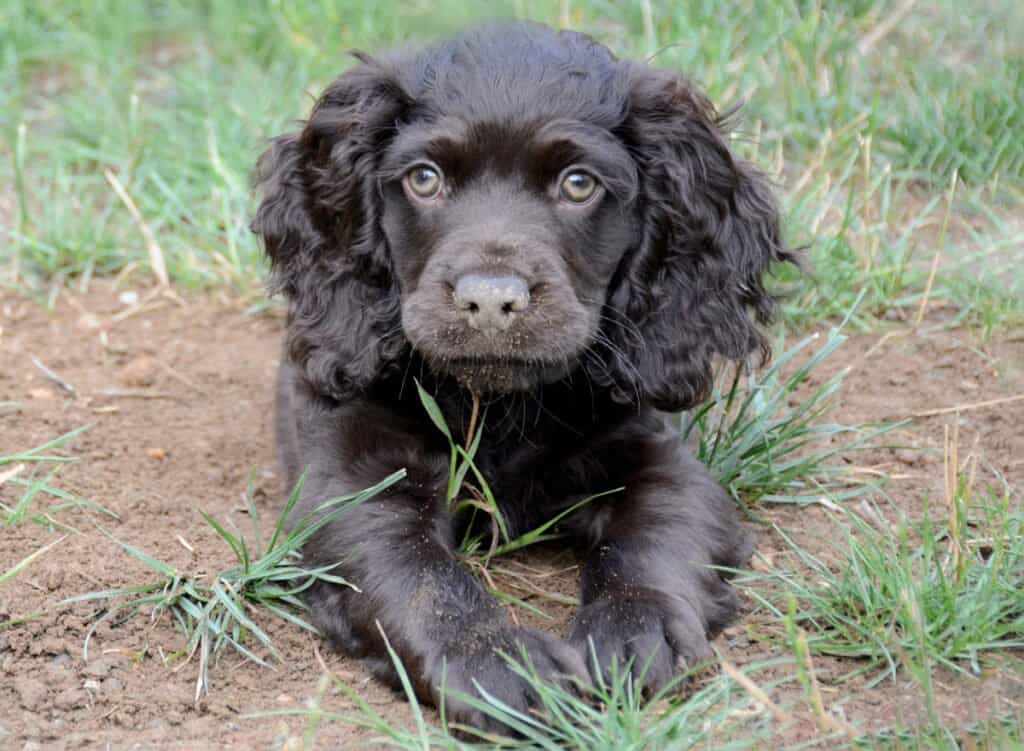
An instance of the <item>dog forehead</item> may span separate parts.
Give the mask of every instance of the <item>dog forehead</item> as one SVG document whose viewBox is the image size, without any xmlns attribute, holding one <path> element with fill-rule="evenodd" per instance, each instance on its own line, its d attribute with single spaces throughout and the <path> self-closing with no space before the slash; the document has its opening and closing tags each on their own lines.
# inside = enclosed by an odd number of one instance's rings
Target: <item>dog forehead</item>
<svg viewBox="0 0 1024 751">
<path fill-rule="evenodd" d="M 562 118 L 584 121 L 610 128 L 621 122 L 628 107 L 630 74 L 628 65 L 619 62 L 607 48 L 586 36 L 575 32 L 557 32 L 541 24 L 509 23 L 479 27 L 422 49 L 398 65 L 404 88 L 423 109 L 458 117 L 467 122 L 501 122 L 511 124 Z"/>
</svg>

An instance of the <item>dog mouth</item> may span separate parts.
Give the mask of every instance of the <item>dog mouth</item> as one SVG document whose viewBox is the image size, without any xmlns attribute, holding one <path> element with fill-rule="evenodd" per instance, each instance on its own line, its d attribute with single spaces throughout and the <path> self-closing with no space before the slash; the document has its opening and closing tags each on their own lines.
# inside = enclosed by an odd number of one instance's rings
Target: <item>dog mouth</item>
<svg viewBox="0 0 1024 751">
<path fill-rule="evenodd" d="M 540 385 L 556 381 L 566 376 L 572 367 L 572 362 L 516 357 L 480 356 L 459 357 L 435 359 L 432 363 L 435 368 L 450 376 L 467 388 L 482 393 L 524 391 Z"/>
</svg>

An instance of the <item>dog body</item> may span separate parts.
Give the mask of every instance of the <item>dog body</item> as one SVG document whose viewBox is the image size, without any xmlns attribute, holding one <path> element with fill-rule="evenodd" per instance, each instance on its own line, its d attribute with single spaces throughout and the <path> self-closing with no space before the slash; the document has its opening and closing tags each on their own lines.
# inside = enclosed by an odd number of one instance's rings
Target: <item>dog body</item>
<svg viewBox="0 0 1024 751">
<path fill-rule="evenodd" d="M 739 567 L 750 553 L 730 498 L 686 451 L 667 414 L 699 403 L 709 388 L 712 357 L 742 358 L 765 345 L 756 323 L 769 320 L 774 304 L 760 282 L 770 262 L 792 259 L 780 238 L 776 206 L 764 177 L 730 153 L 718 115 L 690 83 L 677 75 L 621 60 L 585 36 L 529 24 L 484 27 L 419 51 L 361 62 L 327 87 L 301 132 L 277 137 L 257 169 L 263 198 L 253 223 L 272 260 L 272 286 L 289 297 L 288 329 L 277 388 L 276 441 L 291 484 L 306 472 L 296 512 L 307 513 L 325 500 L 363 489 L 404 467 L 406 479 L 323 528 L 304 550 L 309 566 L 332 565 L 360 590 L 318 583 L 307 598 L 319 627 L 343 651 L 366 659 L 379 675 L 394 682 L 381 631 L 401 658 L 421 699 L 437 702 L 443 670 L 448 691 L 475 693 L 473 682 L 513 707 L 526 709 L 536 698 L 500 655 L 525 651 L 542 677 L 586 677 L 588 644 L 594 644 L 597 671 L 633 659 L 632 670 L 648 689 L 664 685 L 681 668 L 709 655 L 708 639 L 735 614 L 735 593 L 714 567 Z M 583 555 L 579 608 L 566 639 L 507 622 L 497 602 L 458 560 L 454 550 L 469 519 L 447 508 L 448 443 L 423 410 L 413 378 L 435 397 L 457 442 L 467 440 L 474 394 L 487 415 L 475 461 L 498 499 L 511 536 L 530 530 L 592 495 L 625 488 L 583 504 L 559 525 Z M 487 720 L 458 699 L 445 700 L 449 718 L 487 727 Z"/>
</svg>

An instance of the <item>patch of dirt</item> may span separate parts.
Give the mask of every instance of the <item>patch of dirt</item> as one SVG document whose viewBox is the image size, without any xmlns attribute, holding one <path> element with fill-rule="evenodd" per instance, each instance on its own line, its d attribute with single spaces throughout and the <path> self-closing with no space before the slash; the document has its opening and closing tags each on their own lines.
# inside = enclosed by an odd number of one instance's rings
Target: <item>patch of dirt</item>
<svg viewBox="0 0 1024 751">
<path fill-rule="evenodd" d="M 82 593 L 152 581 L 152 573 L 108 538 L 101 529 L 191 574 L 231 564 L 229 550 L 199 516 L 199 508 L 248 530 L 243 498 L 253 468 L 256 504 L 265 520 L 277 515 L 283 488 L 274 466 L 271 442 L 271 390 L 283 321 L 275 312 L 246 317 L 235 302 L 215 296 L 122 295 L 108 283 L 95 283 L 86 295 L 63 291 L 51 312 L 11 292 L 0 292 L 0 401 L 17 403 L 0 408 L 0 455 L 24 450 L 86 424 L 91 426 L 60 451 L 79 460 L 61 465 L 51 484 L 102 505 L 119 518 L 76 509 L 57 512 L 54 518 L 77 529 L 0 590 L 0 747 L 20 748 L 34 742 L 48 748 L 126 747 L 179 748 L 299 748 L 305 721 L 291 716 L 251 717 L 255 713 L 304 708 L 311 699 L 338 713 L 354 708 L 344 694 L 331 688 L 317 699 L 324 666 L 354 688 L 382 715 L 411 725 L 409 708 L 352 662 L 320 646 L 319 640 L 281 621 L 262 620 L 286 662 L 267 669 L 228 653 L 212 671 L 211 694 L 194 706 L 195 663 L 180 662 L 181 638 L 171 622 L 137 617 L 120 624 L 103 623 L 93 635 L 87 663 L 81 649 L 95 606 L 59 602 Z M 902 417 L 955 405 L 1011 397 L 1024 392 L 1024 339 L 984 343 L 961 330 L 905 336 L 855 338 L 841 349 L 830 367 L 853 367 L 836 417 L 848 422 Z M 976 445 L 980 456 L 1018 488 L 1024 485 L 1024 400 L 924 417 L 889 437 L 898 446 L 845 457 L 854 465 L 894 476 L 884 491 L 895 506 L 919 516 L 924 495 L 942 500 L 943 428 L 958 419 L 961 458 Z M 851 669 L 851 663 L 817 659 L 825 702 L 858 726 L 881 727 L 923 716 L 909 679 L 866 690 L 857 681 L 833 686 L 831 679 Z M 937 690 L 941 712 L 956 722 L 1024 705 L 1024 686 L 1018 673 L 998 672 L 982 679 L 942 673 Z M 494 563 L 500 586 L 524 580 L 573 596 L 576 571 L 571 558 L 548 551 Z M 63 534 L 39 523 L 0 527 L 0 572 Z M 768 510 L 769 519 L 800 532 L 801 542 L 821 550 L 835 521 L 824 506 Z M 740 666 L 778 653 L 778 648 L 758 640 L 748 618 L 727 630 L 718 647 Z M 347 747 L 373 734 L 335 722 L 321 724 L 316 739 L 326 747 Z M 565 627 L 571 608 L 534 599 L 552 617 L 548 621 L 521 610 L 517 618 L 558 632 Z M 760 528 L 760 550 L 768 556 L 781 554 L 779 539 Z M 813 719 L 799 712 L 792 739 L 813 737 Z M 9 505 L 20 490 L 11 481 L 0 486 L 0 500 Z M 772 694 L 777 701 L 800 703 L 799 691 L 781 688 Z M 33 363 L 33 356 L 75 391 L 73 396 Z"/>
</svg>

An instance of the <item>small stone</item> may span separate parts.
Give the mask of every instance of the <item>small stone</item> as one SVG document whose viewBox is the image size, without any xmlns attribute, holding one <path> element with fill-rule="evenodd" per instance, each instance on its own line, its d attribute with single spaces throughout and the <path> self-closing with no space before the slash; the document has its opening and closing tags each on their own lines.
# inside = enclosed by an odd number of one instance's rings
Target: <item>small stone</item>
<svg viewBox="0 0 1024 751">
<path fill-rule="evenodd" d="M 34 388 L 29 390 L 29 395 L 32 399 L 42 401 L 49 401 L 54 399 L 54 394 L 49 388 Z"/>
<path fill-rule="evenodd" d="M 83 689 L 90 691 L 96 691 L 100 689 L 100 682 L 94 679 L 86 679 L 83 683 Z"/>
<path fill-rule="evenodd" d="M 22 751 L 42 751 L 42 745 L 38 742 L 33 740 L 29 740 L 22 746 Z"/>
<path fill-rule="evenodd" d="M 121 304 L 125 306 L 133 306 L 138 304 L 139 300 L 139 296 L 138 292 L 131 290 L 127 290 L 119 293 L 118 299 Z"/>
<path fill-rule="evenodd" d="M 155 379 L 156 365 L 154 358 L 146 355 L 140 355 L 127 363 L 120 371 L 119 378 L 123 385 L 133 387 L 144 387 L 152 385 Z"/>
<path fill-rule="evenodd" d="M 52 592 L 61 589 L 64 583 L 64 571 L 61 569 L 50 569 L 45 575 L 44 584 L 47 589 Z M 54 641 L 60 644 L 59 640 L 50 640 L 51 647 L 47 649 L 51 649 Z M 59 649 L 63 650 L 63 644 Z"/>
<path fill-rule="evenodd" d="M 163 448 L 155 447 L 147 448 L 145 452 L 147 457 L 152 459 L 159 460 L 164 460 L 167 456 L 167 452 Z"/>
<path fill-rule="evenodd" d="M 292 696 L 285 694 L 281 694 L 276 697 L 277 703 L 281 704 L 285 704 L 293 702 L 294 700 Z"/>
</svg>

